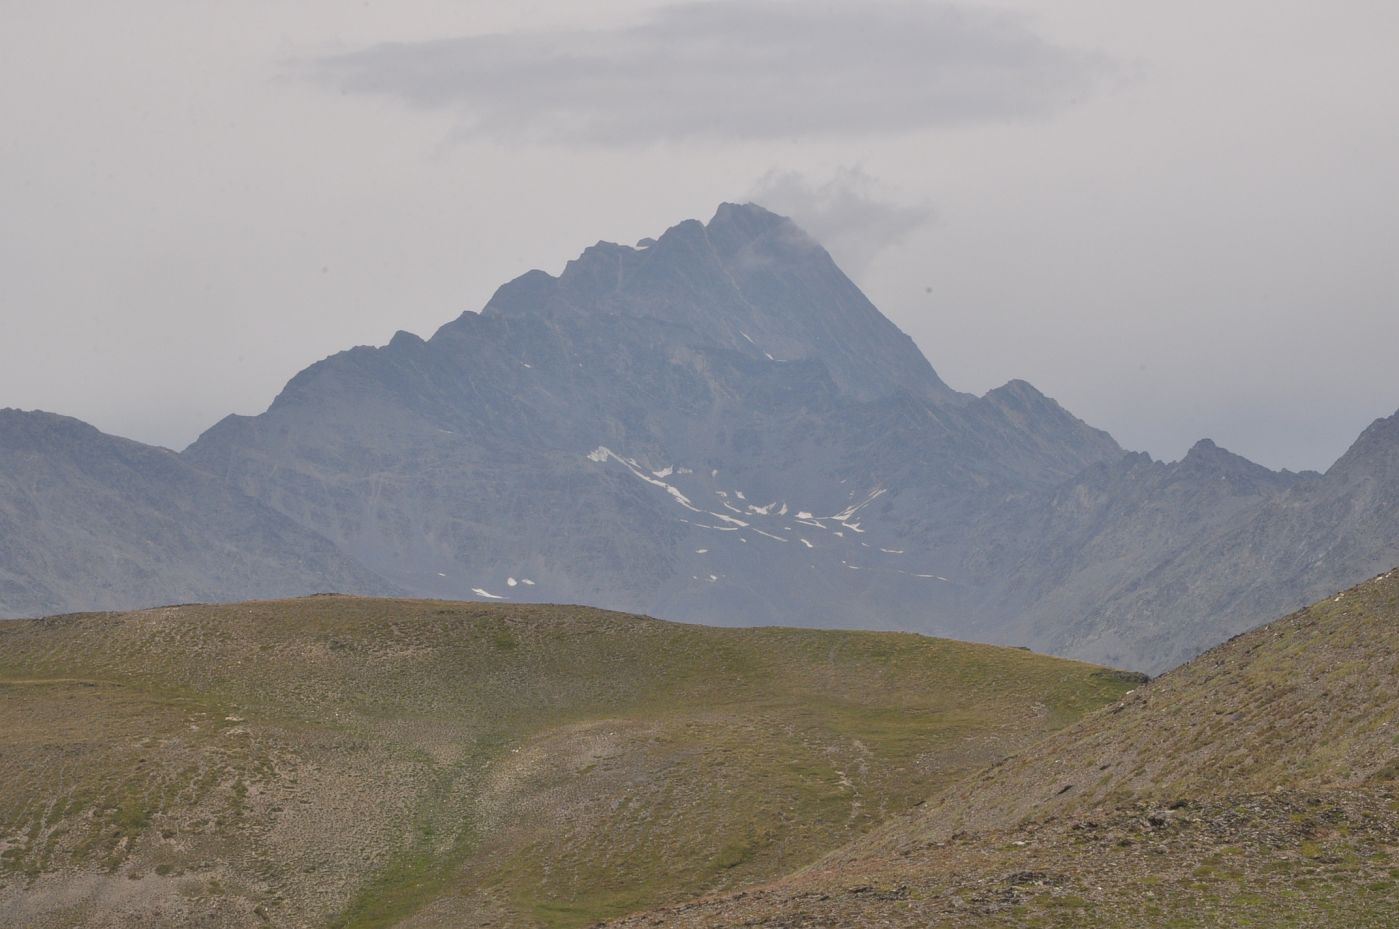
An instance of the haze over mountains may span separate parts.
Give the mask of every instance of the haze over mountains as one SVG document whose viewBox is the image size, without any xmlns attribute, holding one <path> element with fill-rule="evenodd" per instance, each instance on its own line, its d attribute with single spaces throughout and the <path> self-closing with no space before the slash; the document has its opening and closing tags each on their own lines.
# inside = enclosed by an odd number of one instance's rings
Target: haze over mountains
<svg viewBox="0 0 1399 929">
<path fill-rule="evenodd" d="M 107 437 L 57 447 L 44 433 L 79 427 L 39 413 L 0 415 L 0 452 L 34 470 L 0 477 L 0 516 L 16 526 L 0 550 L 0 615 L 333 590 L 443 597 L 578 602 L 697 622 L 903 629 L 1015 644 L 1152 671 L 1171 666 L 1236 632 L 1399 562 L 1399 415 L 1375 423 L 1325 475 L 1271 472 L 1204 441 L 1172 465 L 1128 452 L 1020 380 L 975 398 L 947 387 L 919 351 L 796 225 L 757 206 L 724 204 L 707 224 L 689 220 L 634 248 L 602 242 L 554 276 L 535 270 L 503 286 L 480 313 L 465 313 L 425 340 L 401 331 L 383 348 L 357 347 L 314 364 L 293 378 L 263 415 L 225 418 L 179 456 L 148 449 L 171 474 L 136 495 L 119 462 L 143 447 Z M 93 552 L 128 550 L 141 533 L 165 553 L 153 559 L 91 557 Z M 232 538 L 240 557 L 208 569 Z"/>
</svg>

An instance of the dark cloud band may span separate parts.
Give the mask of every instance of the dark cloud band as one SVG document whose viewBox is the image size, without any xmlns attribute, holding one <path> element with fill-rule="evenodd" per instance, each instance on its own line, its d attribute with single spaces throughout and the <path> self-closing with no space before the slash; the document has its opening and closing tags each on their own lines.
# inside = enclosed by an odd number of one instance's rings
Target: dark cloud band
<svg viewBox="0 0 1399 929">
<path fill-rule="evenodd" d="M 312 77 L 348 93 L 384 95 L 418 106 L 456 110 L 469 134 L 517 140 L 634 144 L 691 139 L 773 139 L 908 132 L 935 127 L 1029 118 L 1052 112 L 1093 89 L 1110 66 L 1104 57 L 1062 48 L 1040 37 L 1022 19 L 955 4 L 869 0 L 857 3 L 828 0 L 717 0 L 683 3 L 658 9 L 642 22 L 622 28 L 475 36 L 410 43 L 386 43 L 310 63 Z"/>
</svg>

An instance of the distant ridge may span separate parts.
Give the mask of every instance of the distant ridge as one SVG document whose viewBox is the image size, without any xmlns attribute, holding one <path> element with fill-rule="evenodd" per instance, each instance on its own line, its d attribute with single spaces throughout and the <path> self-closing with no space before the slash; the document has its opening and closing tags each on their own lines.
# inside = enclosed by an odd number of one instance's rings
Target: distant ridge
<svg viewBox="0 0 1399 929">
<path fill-rule="evenodd" d="M 0 409 L 0 616 L 34 615 L 80 609 L 110 609 L 142 604 L 237 597 L 252 587 L 270 593 L 295 593 L 328 587 L 390 593 L 394 587 L 345 557 L 332 544 L 169 451 L 106 435 L 78 420 L 48 413 Z"/>
</svg>

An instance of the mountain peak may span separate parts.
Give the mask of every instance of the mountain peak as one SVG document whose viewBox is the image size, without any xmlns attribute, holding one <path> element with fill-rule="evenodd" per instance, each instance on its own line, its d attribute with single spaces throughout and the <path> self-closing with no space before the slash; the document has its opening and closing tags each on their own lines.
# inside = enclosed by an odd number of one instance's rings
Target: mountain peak
<svg viewBox="0 0 1399 929">
<path fill-rule="evenodd" d="M 726 201 L 719 204 L 711 221 L 711 225 L 715 222 L 739 220 L 775 223 L 781 223 L 792 222 L 789 218 L 773 212 L 758 204 L 751 201 L 741 203 Z"/>
<path fill-rule="evenodd" d="M 983 399 L 1004 402 L 1013 400 L 1020 403 L 1027 403 L 1036 405 L 1054 402 L 1031 384 L 1023 379 L 1013 379 L 1000 386 L 992 389 L 985 394 Z"/>
<path fill-rule="evenodd" d="M 1370 424 L 1344 454 L 1328 471 L 1326 476 L 1349 477 L 1367 475 L 1387 481 L 1393 481 L 1399 487 L 1399 411 L 1390 416 L 1377 419 Z"/>
<path fill-rule="evenodd" d="M 638 248 L 602 241 L 586 249 L 557 276 L 533 270 L 498 289 L 482 314 L 542 316 L 584 327 L 599 316 L 655 320 L 683 328 L 670 336 L 686 343 L 737 352 L 757 362 L 820 361 L 840 388 L 858 399 L 873 399 L 903 392 L 933 403 L 960 402 L 963 398 L 943 384 L 912 340 L 876 309 L 818 243 L 787 218 L 754 203 L 721 203 L 708 223 L 685 219 Z"/>
<path fill-rule="evenodd" d="M 126 442 L 130 441 L 104 434 L 94 426 L 76 418 L 40 410 L 24 410 L 16 408 L 2 408 L 0 412 L 0 435 L 5 438 L 5 451 L 41 447 L 50 448 L 77 443 L 89 442 L 100 439 L 115 442 Z"/>
<path fill-rule="evenodd" d="M 1209 438 L 1203 438 L 1196 443 L 1174 467 L 1176 474 L 1199 478 L 1221 479 L 1230 481 L 1236 489 L 1253 492 L 1269 487 L 1286 485 L 1295 476 L 1277 472 L 1221 447 Z"/>
<path fill-rule="evenodd" d="M 719 205 L 714 215 L 706 226 L 709 231 L 731 227 L 744 230 L 756 235 L 776 229 L 790 229 L 798 232 L 805 237 L 795 222 L 789 218 L 771 211 L 758 204 L 750 202 L 741 203 L 725 202 Z M 816 243 L 808 238 L 809 243 Z"/>
<path fill-rule="evenodd" d="M 1241 464 L 1253 467 L 1262 467 L 1221 447 L 1210 438 L 1202 438 L 1193 445 L 1178 463 L 1185 468 L 1221 469 Z"/>
<path fill-rule="evenodd" d="M 1193 445 L 1181 461 L 1182 464 L 1189 463 L 1220 465 L 1236 465 L 1240 464 L 1254 468 L 1260 468 L 1265 471 L 1269 470 L 1255 463 L 1248 459 L 1220 446 L 1209 438 L 1202 438 Z"/>
</svg>

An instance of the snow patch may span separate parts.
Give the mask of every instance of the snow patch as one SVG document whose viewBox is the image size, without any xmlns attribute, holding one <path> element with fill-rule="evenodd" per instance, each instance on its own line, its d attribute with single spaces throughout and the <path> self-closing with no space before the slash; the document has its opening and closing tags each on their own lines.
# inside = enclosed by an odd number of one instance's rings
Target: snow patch
<svg viewBox="0 0 1399 929">
<path fill-rule="evenodd" d="M 517 586 L 518 582 L 516 578 L 512 577 L 508 577 L 506 582 L 508 587 L 512 588 Z"/>
<path fill-rule="evenodd" d="M 587 456 L 589 460 L 596 462 L 604 462 L 610 458 L 624 465 L 637 477 L 655 486 L 662 488 L 675 499 L 677 503 L 694 512 L 703 512 L 700 508 L 695 506 L 679 489 L 645 472 L 633 458 L 622 458 L 604 446 L 600 446 Z"/>
<path fill-rule="evenodd" d="M 870 494 L 860 503 L 849 506 L 840 512 L 830 517 L 831 519 L 841 522 L 847 522 L 859 511 L 887 492 L 886 488 L 878 488 Z"/>
<path fill-rule="evenodd" d="M 505 599 L 504 597 L 490 593 L 482 588 L 478 587 L 471 588 L 473 593 L 481 597 L 490 599 L 501 600 Z"/>
<path fill-rule="evenodd" d="M 799 538 L 799 541 L 809 549 L 814 548 L 813 544 L 804 538 Z"/>
<path fill-rule="evenodd" d="M 734 532 L 738 531 L 738 527 L 728 526 L 717 526 L 698 523 L 692 523 L 688 520 L 681 519 L 680 522 L 700 528 L 718 531 L 729 531 Z"/>
</svg>

